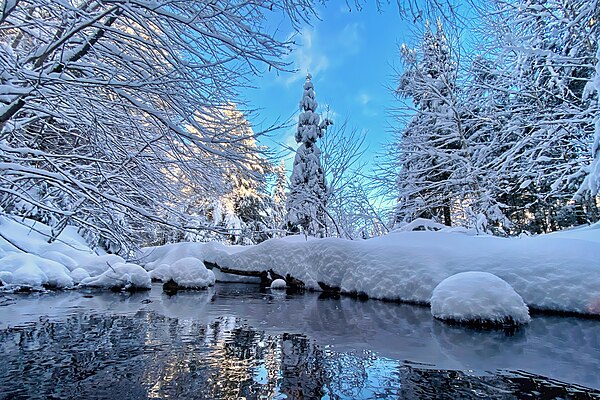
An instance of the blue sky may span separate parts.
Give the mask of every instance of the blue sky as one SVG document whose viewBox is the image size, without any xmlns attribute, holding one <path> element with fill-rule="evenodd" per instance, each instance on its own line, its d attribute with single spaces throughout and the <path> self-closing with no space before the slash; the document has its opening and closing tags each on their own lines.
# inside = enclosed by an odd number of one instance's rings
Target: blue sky
<svg viewBox="0 0 600 400">
<path fill-rule="evenodd" d="M 277 120 L 284 120 L 297 113 L 303 85 L 307 71 L 312 74 L 320 112 L 323 116 L 326 105 L 331 109 L 334 121 L 342 122 L 348 117 L 348 125 L 367 132 L 367 151 L 364 159 L 371 162 L 376 153 L 382 151 L 382 144 L 390 141 L 388 108 L 394 105 L 394 99 L 389 88 L 394 85 L 394 67 L 399 65 L 399 44 L 410 39 L 410 24 L 406 19 L 402 19 L 394 5 L 384 5 L 380 13 L 373 2 L 368 2 L 361 11 L 349 10 L 345 2 L 327 2 L 327 7 L 318 7 L 319 20 L 313 20 L 311 25 L 302 26 L 294 39 L 298 46 L 288 59 L 299 72 L 291 73 L 268 71 L 261 77 L 254 79 L 252 84 L 258 88 L 245 90 L 242 94 L 247 99 L 250 106 L 261 109 L 251 120 L 256 132 L 261 131 Z M 292 127 L 275 133 L 271 139 L 262 139 L 263 144 L 273 148 L 277 142 L 296 147 L 292 136 L 296 127 Z M 286 162 L 289 171 L 294 155 L 288 155 Z"/>
</svg>

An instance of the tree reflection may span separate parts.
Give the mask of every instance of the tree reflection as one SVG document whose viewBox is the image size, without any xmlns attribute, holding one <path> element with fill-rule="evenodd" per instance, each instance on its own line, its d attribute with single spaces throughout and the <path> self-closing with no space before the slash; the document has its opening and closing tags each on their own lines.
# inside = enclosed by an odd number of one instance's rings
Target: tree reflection
<svg viewBox="0 0 600 400">
<path fill-rule="evenodd" d="M 523 373 L 494 374 L 478 376 L 464 372 L 435 369 L 386 358 L 367 350 L 336 352 L 331 347 L 319 345 L 306 335 L 289 333 L 270 334 L 247 325 L 237 317 L 223 315 L 202 321 L 186 317 L 171 318 L 147 311 L 128 316 L 75 314 L 56 322 L 44 318 L 21 327 L 0 330 L 0 399 L 42 398 L 159 399 L 183 398 L 190 399 L 261 399 L 284 398 L 292 399 L 429 398 L 504 398 L 515 393 L 542 393 L 565 396 L 575 392 L 579 398 L 592 398 L 600 393 Z M 454 336 L 455 330 L 442 325 L 433 330 L 437 339 L 449 351 L 457 351 L 461 344 Z M 330 311 L 330 322 L 338 318 L 345 327 L 360 323 L 351 312 L 345 318 Z M 319 319 L 317 325 L 324 327 L 325 320 Z M 493 339 L 489 333 L 484 338 Z"/>
</svg>

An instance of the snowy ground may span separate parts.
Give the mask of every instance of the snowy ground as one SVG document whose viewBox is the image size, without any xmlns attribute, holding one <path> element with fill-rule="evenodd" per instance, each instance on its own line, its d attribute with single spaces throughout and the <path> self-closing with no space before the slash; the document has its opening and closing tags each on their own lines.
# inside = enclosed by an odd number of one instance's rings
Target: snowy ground
<svg viewBox="0 0 600 400">
<path fill-rule="evenodd" d="M 464 294 L 477 292 L 477 299 L 470 295 L 457 296 L 445 290 L 446 303 L 438 304 L 440 310 L 456 319 L 474 318 L 473 309 L 481 319 L 501 319 L 506 316 L 526 323 L 528 318 L 523 307 L 513 307 L 519 296 L 529 308 L 600 315 L 600 224 L 546 235 L 507 239 L 488 236 L 478 236 L 461 230 L 439 231 L 399 231 L 373 239 L 352 241 L 332 238 L 318 239 L 296 236 L 269 240 L 255 246 L 227 246 L 217 243 L 182 243 L 144 249 L 139 260 L 143 267 L 129 263 L 116 255 L 96 255 L 89 249 L 74 228 L 68 227 L 54 243 L 47 243 L 48 226 L 30 221 L 18 223 L 6 217 L 0 217 L 0 230 L 6 239 L 0 238 L 0 278 L 6 291 L 26 286 L 34 288 L 50 287 L 67 288 L 86 286 L 113 288 L 150 288 L 150 279 L 175 280 L 181 287 L 202 288 L 212 285 L 215 280 L 232 280 L 217 269 L 209 271 L 202 265 L 204 261 L 235 270 L 256 271 L 271 270 L 282 276 L 289 275 L 303 282 L 308 289 L 319 290 L 321 283 L 346 293 L 360 293 L 379 299 L 431 303 L 434 291 L 441 282 L 454 275 L 470 271 L 483 272 L 494 282 L 505 281 L 493 291 L 468 291 L 472 286 L 481 284 L 468 279 L 452 279 L 451 291 Z M 498 315 L 503 310 L 513 310 L 504 315 Z"/>
<path fill-rule="evenodd" d="M 600 315 L 600 223 L 592 226 L 546 235 L 508 239 L 484 235 L 478 236 L 460 230 L 446 231 L 399 231 L 373 239 L 352 241 L 332 238 L 315 239 L 296 236 L 269 240 L 258 245 L 244 248 L 209 244 L 191 244 L 173 245 L 166 255 L 160 254 L 162 249 L 146 249 L 147 268 L 161 263 L 161 257 L 175 258 L 180 249 L 187 255 L 196 247 L 194 256 L 226 268 L 251 271 L 272 270 L 281 276 L 289 275 L 304 282 L 307 288 L 319 290 L 319 282 L 347 293 L 363 293 L 372 298 L 430 303 L 433 291 L 440 282 L 453 275 L 470 271 L 486 272 L 506 281 L 509 290 L 488 297 L 480 312 L 492 314 L 496 312 L 496 304 L 513 291 L 521 297 L 528 306 L 538 309 Z M 459 302 L 454 305 L 456 314 L 460 317 L 465 304 Z M 521 310 L 512 316 L 525 321 Z M 464 287 L 474 284 L 467 280 Z"/>
</svg>

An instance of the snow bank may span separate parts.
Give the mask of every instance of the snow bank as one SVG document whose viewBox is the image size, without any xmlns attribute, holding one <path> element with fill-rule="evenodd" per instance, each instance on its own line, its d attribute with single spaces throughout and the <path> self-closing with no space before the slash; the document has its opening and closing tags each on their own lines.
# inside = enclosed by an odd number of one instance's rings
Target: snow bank
<svg viewBox="0 0 600 400">
<path fill-rule="evenodd" d="M 33 254 L 21 253 L 10 253 L 0 259 L 0 269 L 4 272 L 2 280 L 6 283 L 22 287 L 40 288 L 44 286 L 56 288 L 69 288 L 73 286 L 73 280 L 70 275 L 69 270 L 63 265 L 51 260 L 43 258 Z"/>
<path fill-rule="evenodd" d="M 172 278 L 171 266 L 185 258 L 192 258 L 200 261 L 212 262 L 211 254 L 233 254 L 241 251 L 248 250 L 247 246 L 236 245 L 228 246 L 218 242 L 203 243 L 195 242 L 185 242 L 152 247 L 143 248 L 139 255 L 140 261 L 150 273 L 151 278 L 159 281 L 166 282 Z M 245 277 L 224 273 L 217 269 L 214 272 L 209 270 L 212 275 L 208 281 L 212 280 L 211 286 L 217 280 L 223 282 L 246 282 L 259 283 L 261 279 L 252 277 Z M 202 284 L 199 286 L 190 286 L 190 288 L 197 287 L 206 287 L 207 285 Z"/>
<path fill-rule="evenodd" d="M 48 239 L 51 234 L 51 228 L 42 223 L 26 219 L 15 220 L 0 214 L 0 231 L 2 235 L 0 239 L 0 280 L 4 285 L 3 290 L 17 290 L 24 287 L 39 290 L 46 288 L 64 289 L 73 287 L 81 282 L 97 282 L 99 287 L 114 287 L 114 279 L 120 279 L 125 281 L 125 285 L 146 287 L 145 278 L 133 272 L 134 268 L 129 266 L 129 272 L 125 272 L 125 267 L 123 274 L 132 276 L 126 277 L 111 277 L 111 267 L 126 263 L 124 259 L 115 255 L 97 255 L 87 246 L 75 227 L 67 226 L 52 243 L 48 243 Z"/>
<path fill-rule="evenodd" d="M 458 273 L 477 270 L 493 274 L 505 281 L 520 295 L 528 306 L 538 309 L 594 314 L 599 314 L 600 292 L 600 229 L 588 227 L 578 230 L 570 230 L 567 238 L 556 234 L 511 239 L 488 236 L 475 236 L 449 232 L 413 231 L 401 231 L 372 239 L 352 241 L 332 238 L 313 240 L 272 239 L 233 254 L 206 247 L 202 250 L 206 260 L 224 267 L 255 271 L 272 270 L 283 277 L 287 274 L 304 282 L 308 289 L 320 290 L 319 282 L 348 293 L 365 294 L 373 298 L 424 303 L 429 303 L 434 289 L 443 280 Z"/>
<path fill-rule="evenodd" d="M 83 286 L 112 289 L 113 290 L 126 290 L 130 291 L 139 290 L 147 290 L 151 289 L 151 279 L 147 271 L 139 265 L 127 263 L 117 263 L 111 267 L 99 276 L 86 278 L 79 283 Z"/>
<path fill-rule="evenodd" d="M 520 295 L 505 281 L 490 273 L 471 271 L 457 274 L 447 278 L 437 285 L 433 292 L 430 302 L 432 315 L 439 319 L 467 323 L 490 324 L 494 325 L 511 324 L 524 324 L 530 321 L 528 309 Z"/>
</svg>

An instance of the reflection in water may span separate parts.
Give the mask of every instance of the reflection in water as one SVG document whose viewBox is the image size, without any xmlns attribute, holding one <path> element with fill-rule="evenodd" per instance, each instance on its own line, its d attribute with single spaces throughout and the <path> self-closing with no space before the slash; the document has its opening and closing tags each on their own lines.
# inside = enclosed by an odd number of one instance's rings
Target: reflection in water
<svg viewBox="0 0 600 400">
<path fill-rule="evenodd" d="M 11 306 L 0 307 L 0 399 L 58 398 L 155 399 L 274 399 L 447 398 L 598 398 L 600 392 L 551 380 L 535 374 L 520 371 L 483 373 L 496 370 L 497 365 L 520 365 L 529 359 L 539 363 L 545 352 L 562 368 L 592 368 L 588 380 L 593 383 L 599 361 L 597 321 L 561 318 L 535 318 L 530 327 L 508 338 L 501 332 L 481 332 L 450 326 L 431 320 L 427 309 L 345 299 L 320 300 L 310 294 L 295 296 L 260 294 L 254 289 L 219 286 L 214 292 L 184 293 L 169 298 L 155 292 L 149 297 L 117 297 L 111 294 L 94 294 L 94 298 L 84 300 L 76 292 L 41 298 L 38 304 L 35 297 L 17 298 Z M 580 354 L 557 347 L 562 340 L 573 341 Z M 12 315 L 19 321 L 17 328 L 8 323 Z M 406 361 L 435 361 L 430 365 Z M 461 368 L 447 368 L 454 363 Z"/>
</svg>

